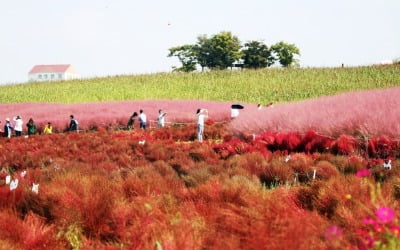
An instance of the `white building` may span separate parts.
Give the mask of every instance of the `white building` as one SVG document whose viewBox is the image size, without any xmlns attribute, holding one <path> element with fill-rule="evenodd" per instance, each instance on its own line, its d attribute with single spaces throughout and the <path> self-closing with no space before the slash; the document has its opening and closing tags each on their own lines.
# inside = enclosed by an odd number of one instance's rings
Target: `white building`
<svg viewBox="0 0 400 250">
<path fill-rule="evenodd" d="M 69 64 L 64 64 L 66 65 L 36 65 L 29 71 L 28 76 L 29 81 L 43 81 L 62 80 L 66 80 L 75 79 L 80 77 L 76 72 L 73 66 Z"/>
</svg>

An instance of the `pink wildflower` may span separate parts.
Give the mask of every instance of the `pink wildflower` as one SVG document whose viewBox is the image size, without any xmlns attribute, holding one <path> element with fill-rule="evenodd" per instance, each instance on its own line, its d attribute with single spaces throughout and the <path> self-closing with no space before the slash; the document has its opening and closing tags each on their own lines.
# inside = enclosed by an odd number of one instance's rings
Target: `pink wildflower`
<svg viewBox="0 0 400 250">
<path fill-rule="evenodd" d="M 369 176 L 371 175 L 371 171 L 368 169 L 361 169 L 363 170 L 359 170 L 356 174 L 356 176 L 360 178 Z"/>
<path fill-rule="evenodd" d="M 372 225 L 376 224 L 376 221 L 374 219 L 366 218 L 364 220 L 363 218 L 363 223 L 368 225 Z"/>
<path fill-rule="evenodd" d="M 394 219 L 395 213 L 394 215 L 394 210 L 390 208 L 386 207 L 380 207 L 376 212 L 376 214 L 378 218 L 379 222 L 384 224 L 389 223 Z"/>
</svg>

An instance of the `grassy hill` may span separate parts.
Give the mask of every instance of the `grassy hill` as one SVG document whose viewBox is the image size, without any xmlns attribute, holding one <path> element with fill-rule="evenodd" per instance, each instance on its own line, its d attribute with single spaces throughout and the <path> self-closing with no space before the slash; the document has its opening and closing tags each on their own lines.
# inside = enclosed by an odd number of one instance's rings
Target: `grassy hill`
<svg viewBox="0 0 400 250">
<path fill-rule="evenodd" d="M 1 103 L 31 102 L 55 102 L 68 103 L 129 100 L 162 99 L 190 99 L 247 102 L 251 103 L 282 102 L 306 99 L 325 95 L 329 95 L 356 90 L 382 88 L 400 86 L 400 64 L 391 66 L 377 66 L 346 68 L 326 68 L 276 69 L 229 71 L 217 71 L 213 72 L 184 74 L 176 73 L 163 73 L 147 75 L 120 76 L 58 82 L 34 83 L 5 86 L 0 87 L 0 97 Z"/>
</svg>

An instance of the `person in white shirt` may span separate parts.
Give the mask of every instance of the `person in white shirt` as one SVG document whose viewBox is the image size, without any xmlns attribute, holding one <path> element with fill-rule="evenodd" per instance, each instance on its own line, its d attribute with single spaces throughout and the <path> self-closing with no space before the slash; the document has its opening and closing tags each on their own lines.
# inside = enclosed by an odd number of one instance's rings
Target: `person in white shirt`
<svg viewBox="0 0 400 250">
<path fill-rule="evenodd" d="M 15 117 L 14 116 L 13 120 L 15 123 L 14 129 L 15 131 L 15 136 L 17 137 L 22 135 L 22 133 L 23 121 L 19 115 Z"/>
<path fill-rule="evenodd" d="M 139 118 L 140 128 L 145 129 L 146 129 L 146 125 L 147 117 L 145 113 L 144 114 L 143 110 L 140 110 Z"/>
<path fill-rule="evenodd" d="M 165 125 L 165 115 L 167 114 L 166 112 L 162 112 L 162 109 L 159 110 L 158 120 L 157 118 L 158 124 L 158 128 L 163 128 Z"/>
<path fill-rule="evenodd" d="M 197 131 L 198 141 L 201 142 L 203 141 L 204 126 L 204 122 L 207 117 L 208 117 L 208 113 L 207 109 L 198 109 L 196 113 L 197 117 Z"/>
<path fill-rule="evenodd" d="M 231 118 L 233 119 L 239 116 L 239 109 L 233 108 L 231 108 Z"/>
</svg>

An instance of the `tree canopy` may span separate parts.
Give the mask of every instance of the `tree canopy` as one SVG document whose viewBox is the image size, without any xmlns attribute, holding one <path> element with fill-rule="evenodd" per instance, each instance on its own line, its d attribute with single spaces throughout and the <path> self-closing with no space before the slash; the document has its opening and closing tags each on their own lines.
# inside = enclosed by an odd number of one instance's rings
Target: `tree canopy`
<svg viewBox="0 0 400 250">
<path fill-rule="evenodd" d="M 176 56 L 182 64 L 182 66 L 180 67 L 174 67 L 173 69 L 177 71 L 190 72 L 196 70 L 196 64 L 198 63 L 197 56 L 195 48 L 195 45 L 184 45 L 175 47 L 169 49 L 170 53 L 169 52 L 168 57 Z"/>
<path fill-rule="evenodd" d="M 289 44 L 282 41 L 281 41 L 271 47 L 273 52 L 276 54 L 278 59 L 280 63 L 283 67 L 287 67 L 294 63 L 295 61 L 294 56 L 295 54 L 300 55 L 300 50 L 293 44 Z"/>
<path fill-rule="evenodd" d="M 207 67 L 211 69 L 217 68 L 218 69 L 224 69 L 232 66 L 234 62 L 241 58 L 240 50 L 241 46 L 239 39 L 235 36 L 234 36 L 229 32 L 222 32 L 215 35 L 208 39 L 207 36 L 199 36 L 197 44 L 198 58 L 199 64 L 203 67 Z"/>
<path fill-rule="evenodd" d="M 184 45 L 170 48 L 168 57 L 176 56 L 183 66 L 179 67 L 172 67 L 179 71 L 188 72 L 196 70 L 196 66 L 199 65 L 204 69 L 206 67 L 210 69 L 225 69 L 232 66 L 239 61 L 242 61 L 243 67 L 250 68 L 258 68 L 269 67 L 277 61 L 284 67 L 288 67 L 295 62 L 294 55 L 300 55 L 300 50 L 293 44 L 288 44 L 282 41 L 269 47 L 262 41 L 249 41 L 242 46 L 240 40 L 230 32 L 221 32 L 208 38 L 206 35 L 202 35 L 197 38 L 196 44 L 192 45 Z"/>
<path fill-rule="evenodd" d="M 244 62 L 244 66 L 250 68 L 255 68 L 268 67 L 272 65 L 276 60 L 267 45 L 262 42 L 258 41 L 250 41 L 246 43 L 245 43 L 243 51 L 243 56 L 242 58 Z"/>
</svg>

